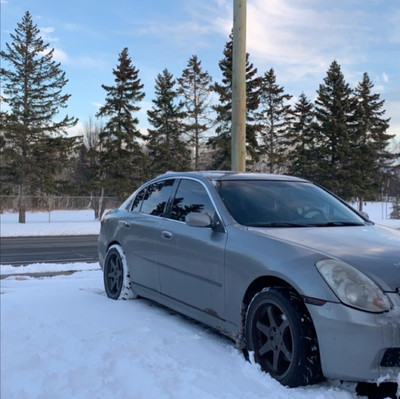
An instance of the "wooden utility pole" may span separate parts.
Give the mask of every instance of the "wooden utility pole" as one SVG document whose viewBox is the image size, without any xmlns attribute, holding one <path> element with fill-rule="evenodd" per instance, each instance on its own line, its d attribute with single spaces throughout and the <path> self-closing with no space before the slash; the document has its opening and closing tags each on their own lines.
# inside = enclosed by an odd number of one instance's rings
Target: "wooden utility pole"
<svg viewBox="0 0 400 399">
<path fill-rule="evenodd" d="M 231 170 L 238 171 L 242 172 L 246 170 L 246 0 L 234 0 L 233 25 L 233 49 L 232 72 L 232 127 L 231 150 Z"/>
</svg>

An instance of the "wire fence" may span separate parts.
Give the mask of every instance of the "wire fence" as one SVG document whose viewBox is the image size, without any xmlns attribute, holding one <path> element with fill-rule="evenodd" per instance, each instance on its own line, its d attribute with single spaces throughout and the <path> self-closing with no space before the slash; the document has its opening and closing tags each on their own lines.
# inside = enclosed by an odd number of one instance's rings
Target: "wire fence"
<svg viewBox="0 0 400 399">
<path fill-rule="evenodd" d="M 26 212 L 49 212 L 59 210 L 78 210 L 91 209 L 95 210 L 104 209 L 112 209 L 117 207 L 120 205 L 120 201 L 114 197 L 77 196 L 62 195 L 64 196 L 25 196 L 21 197 L 17 196 L 0 196 L 0 213 L 16 213 L 20 210 L 21 201 L 24 206 Z"/>
</svg>

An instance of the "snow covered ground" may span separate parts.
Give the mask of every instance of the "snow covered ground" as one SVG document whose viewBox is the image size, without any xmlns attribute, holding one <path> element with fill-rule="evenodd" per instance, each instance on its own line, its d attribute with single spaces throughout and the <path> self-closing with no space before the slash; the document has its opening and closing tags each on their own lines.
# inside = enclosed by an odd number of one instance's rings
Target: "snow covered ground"
<svg viewBox="0 0 400 399">
<path fill-rule="evenodd" d="M 311 387 L 287 389 L 259 370 L 258 365 L 247 363 L 231 341 L 203 326 L 143 299 L 128 301 L 114 301 L 106 298 L 103 288 L 101 271 L 93 264 L 82 264 L 82 268 L 91 269 L 69 275 L 44 278 L 12 277 L 1 281 L 1 399 L 86 399 L 90 398 L 175 399 L 245 399 L 267 398 L 276 399 L 347 399 L 356 397 L 355 393 L 326 383 Z"/>
<path fill-rule="evenodd" d="M 1 336 L 1 385 L 0 398 L 5 399 L 99 399 L 103 398 L 152 399 L 251 399 L 255 398 L 288 399 L 345 399 L 356 398 L 355 392 L 333 383 L 325 383 L 310 387 L 287 389 L 261 371 L 255 363 L 247 363 L 231 341 L 202 325 L 143 299 L 128 301 L 113 301 L 105 297 L 101 271 L 97 263 L 75 263 L 71 264 L 38 264 L 21 267 L 1 266 L 1 275 L 13 274 L 0 282 Z M 48 215 L 28 214 L 26 225 L 18 225 L 15 215 L 1 215 L 1 237 L 12 236 L 61 234 L 98 234 L 99 222 L 94 220 L 90 212 L 82 211 L 73 215 L 62 212 L 51 214 L 51 222 L 42 219 Z M 386 214 L 383 204 L 365 208 L 374 221 L 400 229 L 400 221 L 392 221 L 378 215 Z M 71 274 L 40 278 L 33 277 L 36 272 L 77 271 Z M 28 273 L 33 276 L 20 275 Z"/>
<path fill-rule="evenodd" d="M 73 211 L 62 211 L 42 212 L 28 212 L 26 215 L 26 224 L 18 224 L 18 213 L 6 213 L 0 214 L 0 237 L 6 237 L 37 236 L 60 235 L 81 235 L 98 234 L 100 229 L 100 221 L 95 219 L 93 210 L 77 210 Z"/>
</svg>

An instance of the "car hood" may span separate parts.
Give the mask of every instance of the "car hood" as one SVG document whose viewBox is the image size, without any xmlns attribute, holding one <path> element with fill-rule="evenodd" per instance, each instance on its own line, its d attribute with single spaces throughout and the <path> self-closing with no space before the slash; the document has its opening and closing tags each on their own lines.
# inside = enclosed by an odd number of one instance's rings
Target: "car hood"
<svg viewBox="0 0 400 399">
<path fill-rule="evenodd" d="M 384 291 L 394 291 L 400 287 L 400 231 L 381 226 L 371 225 L 372 226 L 332 227 L 281 228 L 250 228 L 258 233 L 275 239 L 307 248 L 324 256 L 337 258 L 348 263 L 363 272 L 380 285 Z"/>
</svg>

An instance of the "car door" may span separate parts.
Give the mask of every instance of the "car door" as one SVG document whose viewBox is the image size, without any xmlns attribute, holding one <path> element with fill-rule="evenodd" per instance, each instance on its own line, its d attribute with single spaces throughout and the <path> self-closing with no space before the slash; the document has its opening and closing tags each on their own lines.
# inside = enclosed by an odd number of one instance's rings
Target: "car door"
<svg viewBox="0 0 400 399">
<path fill-rule="evenodd" d="M 160 287 L 158 257 L 157 254 L 161 236 L 161 223 L 163 214 L 171 195 L 175 179 L 169 179 L 151 184 L 139 192 L 133 202 L 132 207 L 127 217 L 124 218 L 122 227 L 123 231 L 122 237 L 123 247 L 131 273 L 132 280 L 136 283 L 159 292 Z"/>
<path fill-rule="evenodd" d="M 225 246 L 227 237 L 225 231 L 216 231 L 209 227 L 194 227 L 185 223 L 185 217 L 190 212 L 207 212 L 213 219 L 216 215 L 216 210 L 205 187 L 198 181 L 183 178 L 179 183 L 171 208 L 169 216 L 161 221 L 161 240 L 159 248 L 160 280 L 162 294 L 222 319 L 225 317 L 224 291 L 224 268 Z"/>
</svg>

